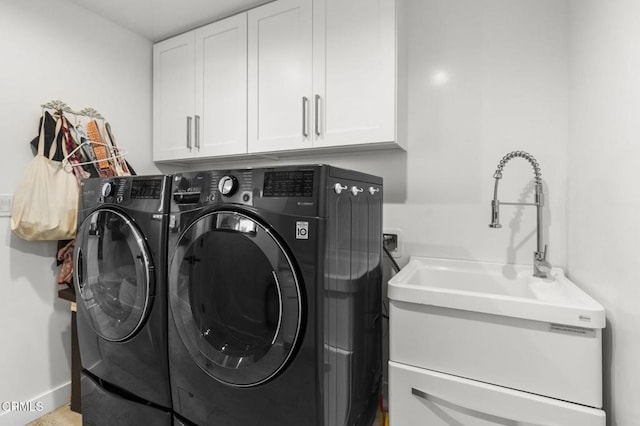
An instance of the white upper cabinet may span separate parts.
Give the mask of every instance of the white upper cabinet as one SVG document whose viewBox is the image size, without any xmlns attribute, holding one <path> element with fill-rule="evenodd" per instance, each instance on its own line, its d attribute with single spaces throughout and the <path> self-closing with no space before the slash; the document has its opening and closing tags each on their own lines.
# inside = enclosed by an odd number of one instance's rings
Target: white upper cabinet
<svg viewBox="0 0 640 426">
<path fill-rule="evenodd" d="M 396 139 L 396 0 L 278 0 L 156 44 L 154 48 L 154 161 L 168 161 L 261 154 L 311 153 L 315 150 L 372 149 L 398 146 Z"/>
<path fill-rule="evenodd" d="M 249 11 L 249 25 L 248 144 L 249 152 L 270 152 L 282 150 L 303 150 L 307 148 L 330 147 L 395 142 L 395 0 L 280 0 Z"/>
<path fill-rule="evenodd" d="M 393 0 L 324 0 L 314 2 L 314 48 L 313 89 L 314 111 L 313 130 L 315 147 L 324 147 L 344 145 L 390 142 L 395 140 L 395 63 L 395 8 Z"/>
<path fill-rule="evenodd" d="M 247 144 L 247 14 L 240 14 L 196 30 L 196 107 L 203 117 L 200 124 L 199 151 L 200 156 L 228 155 L 246 152 Z"/>
<path fill-rule="evenodd" d="M 248 115 L 249 130 L 248 135 L 248 152 L 271 152 L 313 146 L 309 127 L 310 123 L 312 87 L 312 0 L 280 0 L 249 11 L 248 16 L 248 104 L 249 108 Z"/>
<path fill-rule="evenodd" d="M 153 67 L 154 71 L 153 88 L 153 155 L 154 161 L 185 158 L 191 156 L 192 144 L 192 122 L 195 109 L 195 33 L 190 32 L 154 45 L 153 54 Z"/>
<path fill-rule="evenodd" d="M 154 45 L 154 161 L 175 160 L 246 153 L 247 129 L 246 107 L 247 39 L 246 13 L 242 13 Z"/>
</svg>

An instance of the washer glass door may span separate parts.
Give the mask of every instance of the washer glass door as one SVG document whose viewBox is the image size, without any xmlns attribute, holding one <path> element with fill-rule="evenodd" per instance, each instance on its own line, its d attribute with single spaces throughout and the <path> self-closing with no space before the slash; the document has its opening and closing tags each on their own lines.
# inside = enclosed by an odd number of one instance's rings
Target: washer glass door
<svg viewBox="0 0 640 426">
<path fill-rule="evenodd" d="M 178 332 L 190 355 L 200 368 L 216 380 L 235 386 L 252 386 L 266 381 L 275 376 L 285 365 L 294 349 L 300 328 L 301 316 L 301 297 L 297 275 L 287 252 L 276 236 L 255 218 L 238 211 L 215 211 L 196 220 L 179 238 L 169 269 L 170 305 Z"/>
<path fill-rule="evenodd" d="M 97 210 L 85 219 L 79 228 L 76 239 L 74 278 L 79 296 L 78 302 L 83 304 L 88 314 L 92 328 L 101 337 L 109 341 L 122 341 L 132 337 L 143 324 L 149 307 L 152 273 L 151 259 L 143 237 L 135 225 L 125 216 L 117 211 L 105 208 Z"/>
</svg>

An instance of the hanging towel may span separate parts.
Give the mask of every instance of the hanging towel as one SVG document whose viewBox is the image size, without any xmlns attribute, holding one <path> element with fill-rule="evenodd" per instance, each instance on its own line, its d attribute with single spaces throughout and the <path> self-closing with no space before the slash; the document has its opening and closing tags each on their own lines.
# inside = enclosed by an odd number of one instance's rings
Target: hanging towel
<svg viewBox="0 0 640 426">
<path fill-rule="evenodd" d="M 110 177 L 115 175 L 107 158 L 111 156 L 108 151 L 99 129 L 97 122 L 92 119 L 87 123 L 87 133 L 90 140 L 97 143 L 93 145 L 93 149 L 97 160 L 98 160 L 98 170 L 100 177 Z"/>
</svg>

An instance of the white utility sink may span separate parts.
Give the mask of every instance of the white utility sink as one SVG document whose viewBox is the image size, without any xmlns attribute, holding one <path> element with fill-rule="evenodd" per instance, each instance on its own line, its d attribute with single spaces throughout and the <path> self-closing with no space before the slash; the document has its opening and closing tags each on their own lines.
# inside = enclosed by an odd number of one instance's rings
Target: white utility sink
<svg viewBox="0 0 640 426">
<path fill-rule="evenodd" d="M 485 313 L 559 323 L 581 327 L 598 328 L 605 328 L 605 313 L 603 307 L 585 293 L 566 277 L 561 268 L 553 268 L 548 279 L 533 277 L 531 265 L 506 265 L 495 263 L 420 257 L 412 257 L 407 265 L 395 276 L 389 282 L 388 294 L 390 299 Z"/>
<path fill-rule="evenodd" d="M 606 323 L 604 308 L 570 281 L 559 268 L 553 268 L 548 279 L 533 277 L 531 265 L 508 265 L 473 261 L 412 257 L 407 265 L 389 281 L 388 294 L 390 301 L 390 360 L 404 364 L 598 408 L 602 407 L 602 331 Z"/>
</svg>

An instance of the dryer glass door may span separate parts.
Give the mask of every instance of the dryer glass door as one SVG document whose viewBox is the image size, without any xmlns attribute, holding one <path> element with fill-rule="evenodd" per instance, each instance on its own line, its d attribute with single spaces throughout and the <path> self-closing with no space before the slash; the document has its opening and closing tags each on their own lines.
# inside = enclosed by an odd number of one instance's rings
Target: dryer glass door
<svg viewBox="0 0 640 426">
<path fill-rule="evenodd" d="M 142 235 L 134 224 L 123 214 L 111 209 L 100 209 L 88 216 L 79 227 L 76 240 L 74 277 L 80 297 L 78 301 L 88 313 L 92 327 L 97 334 L 108 341 L 123 341 L 134 335 L 142 325 L 149 308 L 152 274 L 151 259 Z"/>
<path fill-rule="evenodd" d="M 171 261 L 169 272 L 170 304 L 176 327 L 193 360 L 208 374 L 215 379 L 234 386 L 252 386 L 266 381 L 275 376 L 285 365 L 294 350 L 301 323 L 301 299 L 298 279 L 290 257 L 278 237 L 257 219 L 238 211 L 216 211 L 198 219 L 181 235 Z"/>
</svg>

